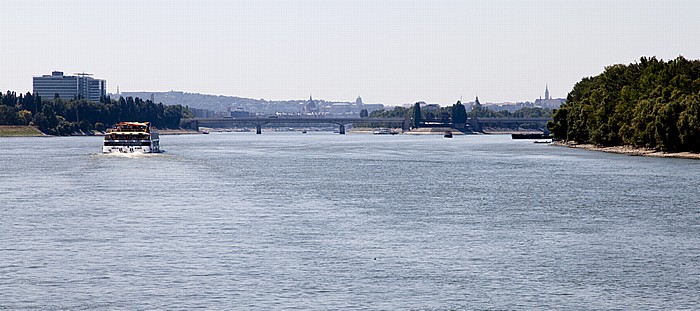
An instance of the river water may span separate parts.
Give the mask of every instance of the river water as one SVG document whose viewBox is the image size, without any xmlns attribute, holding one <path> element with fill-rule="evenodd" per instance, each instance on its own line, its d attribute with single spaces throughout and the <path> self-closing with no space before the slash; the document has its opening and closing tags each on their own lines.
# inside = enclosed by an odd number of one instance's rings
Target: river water
<svg viewBox="0 0 700 311">
<path fill-rule="evenodd" d="M 161 136 L 162 154 L 130 157 L 101 155 L 101 137 L 0 138 L 0 309 L 512 309 L 700 309 L 700 161 L 636 157 L 580 150 L 510 140 L 508 136 L 397 136 L 295 132 L 291 133 L 214 133 L 210 135 Z"/>
</svg>

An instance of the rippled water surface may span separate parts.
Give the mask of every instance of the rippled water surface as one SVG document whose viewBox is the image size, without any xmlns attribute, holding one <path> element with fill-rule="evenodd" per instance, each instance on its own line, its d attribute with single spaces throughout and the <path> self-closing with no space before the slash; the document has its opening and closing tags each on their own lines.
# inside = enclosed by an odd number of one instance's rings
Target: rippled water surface
<svg viewBox="0 0 700 311">
<path fill-rule="evenodd" d="M 131 157 L 102 155 L 100 137 L 36 138 L 0 138 L 0 309 L 480 309 L 700 309 L 700 161 L 635 157 L 577 150 L 511 140 L 506 136 L 398 136 L 279 133 L 215 133 L 210 135 L 161 136 L 163 154 Z"/>
</svg>

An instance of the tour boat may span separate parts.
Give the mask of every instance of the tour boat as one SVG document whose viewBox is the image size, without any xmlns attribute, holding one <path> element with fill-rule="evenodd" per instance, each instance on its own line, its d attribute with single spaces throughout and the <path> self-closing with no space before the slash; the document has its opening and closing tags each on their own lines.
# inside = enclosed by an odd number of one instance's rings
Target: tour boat
<svg viewBox="0 0 700 311">
<path fill-rule="evenodd" d="M 117 124 L 105 134 L 103 148 L 103 153 L 156 153 L 160 152 L 159 141 L 159 136 L 156 129 L 151 126 L 150 122 L 122 122 Z"/>
</svg>

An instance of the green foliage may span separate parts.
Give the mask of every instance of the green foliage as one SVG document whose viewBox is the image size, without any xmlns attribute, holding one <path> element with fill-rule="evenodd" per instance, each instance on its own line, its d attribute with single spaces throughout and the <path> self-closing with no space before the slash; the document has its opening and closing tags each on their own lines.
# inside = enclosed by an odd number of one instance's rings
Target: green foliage
<svg viewBox="0 0 700 311">
<path fill-rule="evenodd" d="M 369 116 L 368 111 L 367 109 L 361 109 L 360 114 L 359 112 L 360 118 L 365 118 Z"/>
<path fill-rule="evenodd" d="M 627 65 L 616 65 L 607 67 L 600 75 L 583 79 L 577 83 L 568 95 L 566 103 L 553 113 L 553 120 L 547 125 L 555 137 L 561 139 L 607 146 L 620 145 L 629 145 L 669 151 L 700 151 L 700 60 L 689 61 L 682 57 L 666 62 L 652 58 L 642 57 L 639 62 Z"/>
<path fill-rule="evenodd" d="M 458 127 L 462 127 L 466 126 L 467 118 L 467 114 L 465 106 L 460 102 L 462 101 L 458 101 L 455 105 L 452 106 L 451 110 L 452 122 L 453 126 Z"/>
<path fill-rule="evenodd" d="M 538 107 L 524 107 L 514 111 L 510 112 L 506 110 L 496 111 L 492 110 L 485 106 L 479 105 L 475 105 L 472 111 L 468 113 L 468 117 L 487 118 L 547 118 L 552 117 L 553 112 L 551 109 Z"/>
<path fill-rule="evenodd" d="M 121 98 L 114 100 L 108 97 L 102 97 L 98 103 L 79 98 L 67 101 L 57 98 L 44 103 L 40 96 L 29 93 L 18 95 L 14 92 L 9 91 L 5 94 L 0 94 L 0 125 L 27 125 L 31 123 L 39 127 L 42 132 L 57 135 L 68 135 L 81 132 L 85 133 L 95 129 L 104 131 L 108 124 L 113 124 L 123 121 L 148 121 L 158 128 L 177 128 L 181 118 L 193 116 L 188 109 L 179 105 L 166 106 L 137 98 Z"/>
<path fill-rule="evenodd" d="M 4 105 L 0 105 L 0 125 L 18 125 L 17 114 L 16 108 L 9 106 Z"/>
<path fill-rule="evenodd" d="M 482 105 L 477 101 L 477 103 L 472 107 L 472 111 L 469 112 L 468 116 L 472 118 L 476 117 L 479 118 L 494 118 L 498 117 L 498 113 Z"/>
<path fill-rule="evenodd" d="M 494 111 L 478 104 L 477 112 L 466 113 L 466 107 L 459 101 L 453 105 L 446 107 L 441 107 L 435 112 L 430 112 L 420 108 L 420 103 L 414 104 L 411 108 L 395 107 L 391 110 L 376 110 L 369 114 L 369 118 L 383 118 L 412 117 L 412 125 L 414 128 L 424 126 L 426 122 L 431 122 L 449 124 L 455 128 L 465 128 L 469 116 L 477 114 L 481 117 L 506 118 L 547 118 L 552 116 L 552 110 L 537 107 L 533 108 L 522 108 L 513 112 L 503 111 Z M 387 127 L 387 125 L 379 125 L 372 123 L 374 127 Z M 541 126 L 538 124 L 533 124 L 534 129 Z"/>
<path fill-rule="evenodd" d="M 369 115 L 370 118 L 393 118 L 406 117 L 406 115 L 410 115 L 410 111 L 413 109 L 409 109 L 396 106 L 398 107 L 395 107 L 391 110 L 376 110 L 372 111 Z"/>
<path fill-rule="evenodd" d="M 94 126 L 94 129 L 98 131 L 104 131 L 106 130 L 106 126 L 104 124 L 100 122 L 96 122 Z"/>
<path fill-rule="evenodd" d="M 360 117 L 368 119 L 368 122 L 364 122 L 355 124 L 355 126 L 364 127 L 376 127 L 374 128 L 383 127 L 389 127 L 396 126 L 396 124 L 391 124 L 379 122 L 369 122 L 373 118 L 404 118 L 411 113 L 412 109 L 413 108 L 409 109 L 397 106 L 390 110 L 375 110 L 370 113 L 366 116 L 364 116 L 361 110 Z"/>
<path fill-rule="evenodd" d="M 22 110 L 17 113 L 18 118 L 17 122 L 21 125 L 29 125 L 31 122 L 33 118 L 32 112 L 27 110 Z"/>
<path fill-rule="evenodd" d="M 412 123 L 414 128 L 419 128 L 422 122 L 422 117 L 420 105 L 419 103 L 415 103 L 413 109 L 413 123 Z"/>
</svg>

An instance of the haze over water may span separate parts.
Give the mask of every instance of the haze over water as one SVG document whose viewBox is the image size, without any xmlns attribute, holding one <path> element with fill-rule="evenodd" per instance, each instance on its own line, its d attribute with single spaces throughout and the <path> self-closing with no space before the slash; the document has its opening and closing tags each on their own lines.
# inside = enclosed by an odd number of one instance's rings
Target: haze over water
<svg viewBox="0 0 700 311">
<path fill-rule="evenodd" d="M 511 140 L 506 136 L 398 136 L 279 133 L 227 133 L 223 134 L 160 137 L 165 154 L 131 157 L 101 155 L 101 137 L 0 138 L 0 309 L 435 309 L 696 309 L 700 303 L 700 225 L 698 160 L 645 158 L 584 151 Z"/>
</svg>

